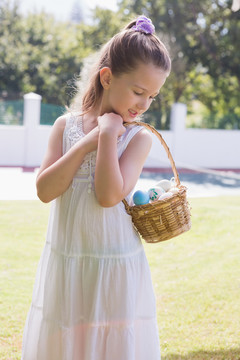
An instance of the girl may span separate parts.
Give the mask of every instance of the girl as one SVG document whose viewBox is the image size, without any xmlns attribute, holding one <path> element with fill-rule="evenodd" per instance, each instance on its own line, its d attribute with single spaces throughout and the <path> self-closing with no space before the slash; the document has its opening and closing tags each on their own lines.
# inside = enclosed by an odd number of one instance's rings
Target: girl
<svg viewBox="0 0 240 360">
<path fill-rule="evenodd" d="M 164 45 L 154 34 L 154 27 L 150 19 L 140 16 L 137 20 L 132 22 L 122 31 L 113 37 L 103 48 L 78 110 L 61 117 L 54 124 L 50 138 L 48 148 L 37 178 L 37 189 L 39 198 L 45 203 L 53 200 L 49 222 L 46 244 L 39 264 L 32 302 L 24 332 L 22 360 L 160 360 L 160 350 L 157 326 L 155 301 L 149 268 L 141 241 L 132 224 L 131 217 L 126 213 L 122 200 L 129 196 L 137 181 L 151 146 L 151 135 L 143 128 L 131 125 L 126 128 L 123 123 L 129 124 L 146 111 L 164 83 L 170 71 L 170 58 Z"/>
</svg>

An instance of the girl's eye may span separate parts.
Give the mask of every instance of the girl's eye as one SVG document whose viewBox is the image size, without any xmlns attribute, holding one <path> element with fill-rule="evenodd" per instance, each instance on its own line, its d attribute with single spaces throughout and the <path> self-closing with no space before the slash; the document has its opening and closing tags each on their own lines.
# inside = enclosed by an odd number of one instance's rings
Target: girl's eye
<svg viewBox="0 0 240 360">
<path fill-rule="evenodd" d="M 139 96 L 143 95 L 143 93 L 140 93 L 136 91 L 134 91 L 135 94 Z M 157 100 L 156 99 L 155 97 L 150 96 L 150 100 L 153 101 Z"/>
</svg>

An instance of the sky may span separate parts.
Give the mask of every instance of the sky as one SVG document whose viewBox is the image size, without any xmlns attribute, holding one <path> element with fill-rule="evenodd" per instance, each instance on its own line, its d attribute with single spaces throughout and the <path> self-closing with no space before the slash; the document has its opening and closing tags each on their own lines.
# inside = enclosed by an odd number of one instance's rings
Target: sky
<svg viewBox="0 0 240 360">
<path fill-rule="evenodd" d="M 38 12 L 42 10 L 52 14 L 59 20 L 68 20 L 70 14 L 73 7 L 74 3 L 78 3 L 82 7 L 86 17 L 90 16 L 91 9 L 93 9 L 97 5 L 103 8 L 107 8 L 113 10 L 117 10 L 117 0 L 19 0 L 21 12 L 26 13 L 34 11 Z"/>
</svg>

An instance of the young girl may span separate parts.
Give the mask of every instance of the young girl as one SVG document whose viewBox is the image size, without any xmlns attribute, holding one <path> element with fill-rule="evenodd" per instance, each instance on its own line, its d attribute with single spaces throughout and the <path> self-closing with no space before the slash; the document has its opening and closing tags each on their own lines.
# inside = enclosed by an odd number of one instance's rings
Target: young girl
<svg viewBox="0 0 240 360">
<path fill-rule="evenodd" d="M 131 217 L 126 213 L 122 200 L 128 197 L 136 183 L 151 146 L 151 135 L 144 129 L 135 125 L 125 127 L 124 122 L 129 124 L 146 111 L 163 85 L 170 71 L 170 58 L 164 45 L 154 34 L 154 27 L 150 19 L 141 16 L 112 38 L 103 48 L 78 110 L 61 117 L 54 124 L 50 138 L 48 148 L 37 178 L 37 189 L 39 198 L 45 203 L 53 200 L 49 222 L 46 244 L 39 264 L 32 302 L 24 332 L 22 360 L 160 360 L 160 354 L 155 301 L 149 268 L 140 238 L 132 224 Z"/>
</svg>

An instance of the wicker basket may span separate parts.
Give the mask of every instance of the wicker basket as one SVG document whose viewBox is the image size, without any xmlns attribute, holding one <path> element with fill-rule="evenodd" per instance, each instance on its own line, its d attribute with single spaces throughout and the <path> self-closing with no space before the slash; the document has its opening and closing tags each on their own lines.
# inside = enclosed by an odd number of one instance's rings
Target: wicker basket
<svg viewBox="0 0 240 360">
<path fill-rule="evenodd" d="M 169 198 L 162 200 L 158 200 L 154 202 L 143 205 L 138 205 L 130 206 L 126 200 L 123 200 L 127 213 L 132 216 L 132 220 L 135 227 L 144 240 L 149 243 L 156 243 L 162 241 L 168 240 L 185 232 L 191 228 L 191 223 L 190 208 L 186 196 L 187 189 L 180 184 L 179 176 L 173 159 L 169 149 L 163 138 L 153 126 L 142 122 L 134 122 L 134 124 L 145 127 L 157 136 L 165 150 L 169 159 L 173 172 L 176 186 L 179 190 L 178 193 L 174 194 Z"/>
</svg>

